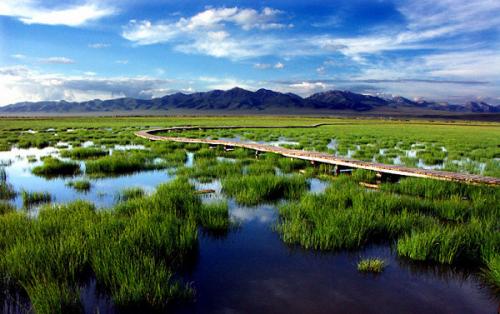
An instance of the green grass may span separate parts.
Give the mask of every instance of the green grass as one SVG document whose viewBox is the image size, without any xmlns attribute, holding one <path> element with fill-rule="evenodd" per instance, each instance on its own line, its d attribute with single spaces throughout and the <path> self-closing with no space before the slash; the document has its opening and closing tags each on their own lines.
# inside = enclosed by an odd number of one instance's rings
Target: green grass
<svg viewBox="0 0 500 314">
<path fill-rule="evenodd" d="M 163 310 L 168 304 L 191 298 L 194 292 L 189 284 L 184 283 L 177 272 L 192 258 L 198 244 L 198 226 L 212 230 L 220 230 L 229 226 L 227 206 L 223 204 L 203 205 L 193 186 L 184 179 L 178 179 L 170 183 L 160 185 L 153 195 L 130 199 L 119 204 L 114 210 L 96 211 L 94 206 L 83 201 L 76 201 L 70 204 L 48 206 L 41 208 L 37 219 L 29 219 L 26 213 L 7 213 L 0 216 L 0 270 L 11 283 L 23 288 L 31 300 L 34 311 L 38 313 L 61 313 L 81 306 L 78 294 L 79 283 L 89 276 L 95 276 L 100 287 L 112 297 L 114 304 L 120 307 Z"/>
<path fill-rule="evenodd" d="M 42 203 L 47 203 L 51 201 L 52 200 L 52 196 L 47 192 L 32 192 L 24 190 L 21 193 L 23 204 L 24 207 L 28 207 Z"/>
<path fill-rule="evenodd" d="M 131 151 L 119 152 L 115 151 L 112 155 L 93 160 L 86 161 L 85 165 L 87 174 L 94 175 L 114 175 L 131 173 L 143 170 L 151 170 L 161 168 L 165 166 L 161 164 L 155 164 L 152 157 L 145 152 L 135 151 Z"/>
<path fill-rule="evenodd" d="M 377 181 L 376 172 L 362 169 L 355 169 L 352 173 L 352 179 L 357 182 L 375 183 Z"/>
<path fill-rule="evenodd" d="M 39 176 L 49 177 L 66 176 L 70 176 L 79 174 L 81 172 L 80 167 L 78 163 L 72 162 L 63 161 L 59 159 L 52 157 L 48 157 L 43 159 L 43 165 L 32 168 L 32 173 Z"/>
<path fill-rule="evenodd" d="M 357 267 L 358 271 L 368 273 L 366 272 L 375 273 L 382 273 L 386 266 L 386 262 L 382 259 L 378 258 L 369 258 L 367 259 L 363 259 L 358 262 Z"/>
<path fill-rule="evenodd" d="M 494 289 L 498 292 L 500 292 L 500 254 L 497 253 L 488 259 L 486 261 L 486 266 L 483 270 L 483 273 L 484 277 Z"/>
<path fill-rule="evenodd" d="M 0 215 L 2 215 L 15 211 L 15 207 L 11 204 L 7 202 L 3 201 L 0 201 Z"/>
<path fill-rule="evenodd" d="M 16 195 L 16 193 L 14 189 L 11 184 L 8 183 L 0 180 L 0 200 L 8 200 L 14 198 Z"/>
<path fill-rule="evenodd" d="M 132 188 L 127 188 L 123 190 L 119 193 L 117 197 L 119 201 L 127 201 L 136 198 L 141 198 L 145 196 L 145 190 L 139 187 L 130 187 Z"/>
<path fill-rule="evenodd" d="M 297 202 L 292 202 L 279 207 L 280 219 L 276 228 L 285 242 L 291 244 L 299 244 L 304 247 L 324 250 L 341 249 L 354 249 L 375 241 L 397 241 L 398 254 L 414 260 L 431 261 L 446 264 L 470 263 L 480 265 L 483 259 L 498 251 L 500 241 L 497 230 L 499 206 L 493 194 L 482 194 L 472 197 L 470 201 L 463 201 L 460 196 L 450 193 L 448 199 L 422 199 L 412 196 L 397 196 L 386 192 L 377 193 L 366 191 L 358 186 L 353 178 L 341 176 L 322 194 L 314 195 L 306 194 Z M 434 196 L 436 185 L 421 181 L 419 189 L 411 191 Z M 447 188 L 468 195 L 474 191 L 481 191 L 488 188 L 476 186 L 463 189 L 452 185 Z M 393 191 L 398 188 L 387 188 L 397 184 L 386 184 L 386 190 Z M 448 220 L 453 220 L 455 224 L 448 224 Z"/>
<path fill-rule="evenodd" d="M 5 167 L 0 167 L 0 182 L 6 182 L 7 180 L 7 174 L 5 169 L 3 168 Z"/>
<path fill-rule="evenodd" d="M 435 226 L 429 230 L 425 230 L 406 235 L 398 241 L 397 249 L 399 255 L 418 261 L 433 261 L 444 264 L 459 264 L 482 263 L 483 256 L 486 256 L 497 250 L 500 237 L 490 234 L 493 230 L 480 223 L 474 223 L 465 225 L 450 227 L 452 226 Z"/>
<path fill-rule="evenodd" d="M 277 200 L 281 198 L 294 199 L 299 198 L 301 194 L 308 189 L 308 184 L 305 177 L 299 175 L 285 176 L 268 175 L 250 175 L 229 177 L 222 180 L 223 192 L 229 196 L 234 198 L 238 203 L 246 205 L 255 205 L 262 202 Z"/>
<path fill-rule="evenodd" d="M 81 180 L 71 181 L 67 183 L 67 185 L 78 191 L 82 192 L 86 192 L 90 190 L 91 188 L 91 184 L 89 180 L 85 180 L 83 179 Z"/>
<path fill-rule="evenodd" d="M 87 148 L 83 147 L 79 147 L 68 150 L 64 150 L 60 152 L 61 156 L 63 157 L 81 160 L 81 159 L 85 159 L 96 158 L 105 156 L 109 155 L 109 151 L 98 148 L 88 147 Z"/>
<path fill-rule="evenodd" d="M 78 289 L 73 287 L 68 287 L 67 285 L 63 285 L 52 279 L 48 278 L 36 278 L 24 287 L 33 307 L 36 311 L 36 313 L 53 313 L 57 314 L 68 313 L 78 313 L 82 312 L 83 308 L 80 303 L 80 298 Z"/>
<path fill-rule="evenodd" d="M 217 178 L 223 178 L 231 176 L 239 175 L 242 173 L 244 164 L 241 162 L 232 162 L 224 161 L 220 162 L 215 159 L 196 159 L 193 167 L 189 168 L 179 168 L 176 174 L 188 176 L 191 178 L 197 179 L 201 182 L 210 182 Z"/>
<path fill-rule="evenodd" d="M 197 214 L 200 225 L 207 231 L 216 233 L 227 232 L 230 226 L 229 219 L 228 205 L 227 201 L 221 201 L 219 202 L 203 204 L 200 209 L 200 212 Z"/>
</svg>

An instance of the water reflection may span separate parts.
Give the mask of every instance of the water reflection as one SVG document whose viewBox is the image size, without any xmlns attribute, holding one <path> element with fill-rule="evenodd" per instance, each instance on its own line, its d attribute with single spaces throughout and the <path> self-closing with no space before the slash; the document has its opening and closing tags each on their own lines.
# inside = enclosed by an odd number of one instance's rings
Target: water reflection
<svg viewBox="0 0 500 314">
<path fill-rule="evenodd" d="M 71 177 L 56 177 L 50 179 L 33 175 L 31 172 L 32 168 L 42 164 L 41 158 L 49 155 L 58 156 L 58 149 L 50 147 L 40 149 L 35 148 L 25 149 L 19 149 L 15 148 L 8 152 L 0 152 L 0 162 L 6 166 L 4 168 L 7 175 L 8 182 L 14 187 L 15 191 L 19 192 L 23 190 L 35 192 L 48 192 L 52 195 L 54 203 L 65 203 L 80 199 L 87 200 L 94 203 L 98 207 L 112 207 L 116 202 L 116 196 L 122 189 L 133 187 L 139 187 L 143 189 L 148 193 L 152 193 L 158 184 L 174 179 L 167 170 L 157 170 L 145 171 L 113 177 L 95 178 L 88 178 L 84 175 L 80 175 Z M 67 185 L 69 181 L 85 179 L 90 180 L 91 186 L 90 191 L 78 191 Z M 19 193 L 13 201 L 16 207 L 21 208 L 23 205 L 21 196 Z M 35 162 L 29 162 L 28 156 L 33 156 L 38 160 Z M 84 163 L 80 162 L 83 169 Z"/>
</svg>

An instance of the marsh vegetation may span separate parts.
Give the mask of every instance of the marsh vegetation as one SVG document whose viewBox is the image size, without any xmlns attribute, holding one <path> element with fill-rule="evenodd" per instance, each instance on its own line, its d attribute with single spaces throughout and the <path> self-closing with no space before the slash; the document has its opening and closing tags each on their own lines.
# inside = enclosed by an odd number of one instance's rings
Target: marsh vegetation
<svg viewBox="0 0 500 314">
<path fill-rule="evenodd" d="M 500 192 L 498 188 L 419 179 L 403 178 L 396 182 L 380 182 L 373 172 L 360 170 L 334 177 L 328 167 L 272 154 L 259 154 L 244 149 L 226 150 L 198 144 L 150 142 L 132 136 L 136 129 L 161 124 L 163 120 L 134 118 L 129 120 L 96 119 L 91 126 L 80 119 L 2 122 L 3 140 L 8 149 L 0 154 L 0 274 L 2 290 L 0 300 L 26 300 L 24 307 L 39 313 L 76 312 L 105 309 L 155 311 L 232 307 L 257 309 L 254 297 L 258 294 L 263 300 L 272 294 L 265 288 L 271 277 L 279 280 L 291 297 L 287 300 L 299 308 L 304 298 L 318 301 L 319 306 L 332 306 L 321 302 L 332 289 L 346 291 L 356 304 L 365 303 L 357 296 L 376 288 L 388 295 L 397 287 L 415 287 L 404 290 L 406 303 L 419 308 L 421 293 L 430 298 L 439 291 L 458 303 L 444 302 L 455 310 L 469 305 L 486 313 L 496 306 L 483 295 L 497 297 L 500 284 Z M 318 129 L 214 130 L 188 132 L 187 136 L 234 137 L 256 141 L 270 141 L 296 148 L 322 150 L 368 160 L 393 161 L 399 158 L 415 165 L 445 164 L 457 156 L 486 164 L 479 172 L 496 171 L 497 127 L 489 125 L 480 126 L 486 131 L 460 149 L 456 139 L 464 134 L 466 126 L 459 132 L 448 126 L 432 125 L 447 131 L 448 137 L 410 131 L 398 137 L 393 130 L 407 127 L 400 125 L 340 121 Z M 167 120 L 171 124 L 236 124 L 232 119 Z M 318 282 L 325 287 L 314 296 L 300 296 L 294 293 L 304 286 L 317 287 Z M 248 123 L 284 123 L 260 117 Z M 377 276 L 353 276 L 357 271 L 381 273 Z M 287 123 L 311 124 L 316 121 L 290 119 Z M 359 183 L 377 184 L 378 189 L 369 189 Z M 430 129 L 428 125 L 414 124 L 419 131 Z M 482 151 L 475 159 L 471 145 Z M 384 278 L 392 288 L 384 288 L 379 278 Z M 83 295 L 94 295 L 91 306 Z M 492 287 L 484 291 L 478 288 L 481 283 Z M 382 308 L 386 305 L 370 299 L 370 307 L 375 303 Z M 367 124 L 369 128 L 362 136 L 358 133 Z M 205 189 L 212 191 L 203 195 L 196 192 Z M 428 269 L 443 269 L 438 275 Z M 248 297 L 236 291 L 251 291 Z M 253 281 L 263 289 L 247 285 Z M 360 256 L 380 256 L 360 260 Z M 327 278 L 339 277 L 339 283 Z"/>
</svg>

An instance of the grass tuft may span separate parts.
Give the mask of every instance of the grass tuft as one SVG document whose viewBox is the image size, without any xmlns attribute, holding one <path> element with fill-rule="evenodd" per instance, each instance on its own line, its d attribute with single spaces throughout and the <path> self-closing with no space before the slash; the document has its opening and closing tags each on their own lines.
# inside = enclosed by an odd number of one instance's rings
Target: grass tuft
<svg viewBox="0 0 500 314">
<path fill-rule="evenodd" d="M 299 175 L 285 176 L 268 175 L 252 175 L 229 177 L 222 180 L 222 184 L 223 192 L 229 196 L 235 198 L 238 203 L 245 205 L 255 205 L 264 201 L 273 201 L 281 198 L 296 199 L 310 187 L 305 177 Z"/>
<path fill-rule="evenodd" d="M 81 172 L 79 164 L 74 162 L 70 162 L 62 161 L 59 159 L 52 157 L 44 158 L 43 165 L 35 167 L 32 170 L 33 174 L 40 176 L 48 177 L 65 176 L 70 176 L 79 174 Z"/>
<path fill-rule="evenodd" d="M 96 158 L 105 156 L 109 155 L 109 151 L 98 148 L 88 147 L 79 147 L 68 150 L 64 150 L 60 152 L 61 156 L 64 157 L 68 158 L 81 160 L 84 159 Z"/>
<path fill-rule="evenodd" d="M 378 258 L 369 258 L 367 259 L 363 259 L 358 262 L 357 267 L 358 271 L 368 273 L 366 272 L 375 273 L 380 273 L 384 270 L 386 266 L 386 262 L 382 259 Z"/>
<path fill-rule="evenodd" d="M 133 199 L 141 198 L 145 196 L 145 190 L 139 187 L 131 187 L 133 188 L 128 188 L 123 190 L 118 194 L 117 199 L 122 202 L 127 201 Z"/>
<path fill-rule="evenodd" d="M 66 184 L 78 191 L 82 192 L 86 192 L 90 190 L 91 186 L 91 185 L 90 181 L 86 180 L 78 180 L 74 181 L 71 181 Z"/>
</svg>

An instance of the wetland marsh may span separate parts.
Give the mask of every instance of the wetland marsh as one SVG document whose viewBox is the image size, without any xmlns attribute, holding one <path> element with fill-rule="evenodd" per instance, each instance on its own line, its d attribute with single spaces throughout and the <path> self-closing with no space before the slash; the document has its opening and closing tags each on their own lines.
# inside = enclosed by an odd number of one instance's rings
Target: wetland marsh
<svg viewBox="0 0 500 314">
<path fill-rule="evenodd" d="M 402 177 L 398 182 L 378 182 L 373 172 L 360 170 L 334 177 L 324 167 L 267 153 L 256 157 L 253 151 L 241 149 L 227 151 L 198 144 L 147 141 L 134 136 L 137 130 L 176 125 L 238 125 L 238 118 L 155 118 L 98 118 L 91 121 L 81 118 L 45 119 L 0 119 L 1 142 L 0 163 L 0 270 L 2 311 L 8 313 L 54 313 L 58 312 L 115 313 L 140 311 L 189 313 L 194 312 L 326 312 L 342 309 L 351 313 L 389 312 L 490 313 L 498 308 L 500 281 L 500 188 Z M 258 117 L 245 119 L 248 125 L 272 126 L 330 124 L 314 129 L 250 129 L 187 131 L 182 136 L 253 141 L 308 150 L 317 150 L 360 159 L 393 162 L 407 162 L 416 167 L 438 166 L 450 170 L 499 177 L 500 131 L 498 124 L 458 124 L 438 122 Z M 368 189 L 359 183 L 377 184 L 378 189 Z"/>
</svg>

